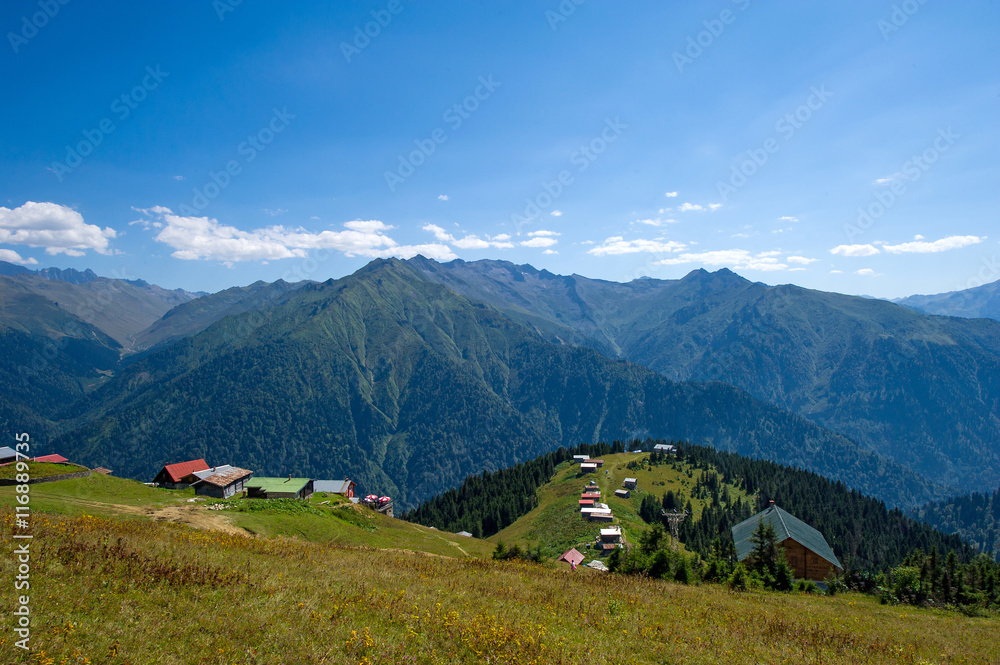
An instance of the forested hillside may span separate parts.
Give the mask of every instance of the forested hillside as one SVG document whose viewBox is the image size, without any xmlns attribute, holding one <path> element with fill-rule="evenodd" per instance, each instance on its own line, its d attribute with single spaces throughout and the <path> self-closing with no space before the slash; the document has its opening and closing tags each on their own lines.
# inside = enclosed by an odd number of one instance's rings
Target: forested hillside
<svg viewBox="0 0 1000 665">
<path fill-rule="evenodd" d="M 468 297 L 486 302 L 531 326 L 550 341 L 583 345 L 647 366 L 674 380 L 717 380 L 742 388 L 760 399 L 796 413 L 940 483 L 968 489 L 991 490 L 1000 483 L 1000 370 L 1000 321 L 929 316 L 886 301 L 815 291 L 790 285 L 770 286 L 749 281 L 725 269 L 710 273 L 700 269 L 679 280 L 638 279 L 624 284 L 558 274 L 499 261 L 437 263 L 418 257 L 410 261 L 425 275 Z"/>
<path fill-rule="evenodd" d="M 691 497 L 706 502 L 698 517 L 683 521 L 679 535 L 686 548 L 708 558 L 716 540 L 732 543 L 730 528 L 766 507 L 772 501 L 822 532 L 838 557 L 850 570 L 879 572 L 901 564 L 914 550 L 955 554 L 960 562 L 972 561 L 975 552 L 957 536 L 944 534 L 896 509 L 889 510 L 883 502 L 811 472 L 673 440 L 679 451 L 677 457 L 646 453 L 636 458 L 628 467 L 670 467 L 690 471 L 696 482 L 687 498 L 671 492 L 659 496 L 642 489 L 640 515 L 650 524 L 664 524 L 660 510 L 690 509 Z M 537 506 L 537 490 L 553 476 L 556 466 L 579 452 L 601 456 L 625 450 L 618 442 L 576 450 L 563 449 L 502 471 L 468 478 L 458 487 L 426 501 L 403 518 L 446 531 L 466 530 L 487 537 L 504 529 Z M 732 488 L 753 497 L 752 502 L 744 502 Z M 645 441 L 644 448 L 663 441 Z"/>
<path fill-rule="evenodd" d="M 317 478 L 350 476 L 369 490 L 393 495 L 403 508 L 460 483 L 467 475 L 497 470 L 562 446 L 647 435 L 687 439 L 814 469 L 905 506 L 941 495 L 941 489 L 842 438 L 722 383 L 675 383 L 639 365 L 605 358 L 590 349 L 548 343 L 526 327 L 490 307 L 469 301 L 425 278 L 403 261 L 376 261 L 350 277 L 300 288 L 281 304 L 221 320 L 202 333 L 180 341 L 129 366 L 108 384 L 61 415 L 80 426 L 52 444 L 83 462 L 105 465 L 125 475 L 146 478 L 166 461 L 204 457 L 213 464 L 234 463 L 264 474 L 307 474 Z"/>
<path fill-rule="evenodd" d="M 977 493 L 931 502 L 917 509 L 910 511 L 910 515 L 925 522 L 946 533 L 954 533 L 976 546 L 978 550 L 1000 562 L 1000 489 L 990 493 Z"/>
</svg>

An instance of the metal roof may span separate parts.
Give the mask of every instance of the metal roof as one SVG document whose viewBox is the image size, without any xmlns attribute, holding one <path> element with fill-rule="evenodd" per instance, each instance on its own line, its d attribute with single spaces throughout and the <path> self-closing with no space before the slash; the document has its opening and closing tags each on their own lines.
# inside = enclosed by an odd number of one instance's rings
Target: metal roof
<svg viewBox="0 0 1000 665">
<path fill-rule="evenodd" d="M 15 450 L 7 446 L 2 446 L 4 447 L 0 447 L 0 459 L 15 458 L 18 456 Z"/>
<path fill-rule="evenodd" d="M 766 520 L 775 528 L 776 540 L 780 543 L 789 538 L 800 544 L 837 567 L 844 569 L 821 533 L 812 527 L 775 505 L 772 505 L 765 510 L 731 528 L 739 560 L 743 560 L 751 553 L 753 546 L 750 540 L 761 520 Z"/>
<path fill-rule="evenodd" d="M 51 454 L 33 458 L 35 462 L 58 463 L 67 462 L 68 459 L 58 454 Z"/>
<path fill-rule="evenodd" d="M 256 477 L 246 482 L 246 487 L 251 488 L 261 488 L 264 492 L 295 493 L 300 491 L 310 482 L 309 478 L 262 477 L 261 477 Z"/>
<path fill-rule="evenodd" d="M 204 470 L 210 468 L 203 458 L 179 463 L 165 465 L 163 468 L 174 483 L 179 482 L 186 476 L 196 471 Z"/>
<path fill-rule="evenodd" d="M 314 492 L 323 492 L 339 494 L 346 494 L 349 490 L 351 484 L 357 485 L 354 481 L 347 479 L 342 480 L 314 480 Z"/>
<path fill-rule="evenodd" d="M 556 561 L 565 561 L 572 564 L 580 565 L 584 559 L 584 555 L 574 548 L 572 548 L 560 556 Z"/>
<path fill-rule="evenodd" d="M 200 480 L 203 480 L 212 476 L 218 473 L 226 473 L 236 468 L 230 465 L 222 465 L 217 467 L 213 467 L 208 469 L 194 471 L 192 474 Z"/>
</svg>

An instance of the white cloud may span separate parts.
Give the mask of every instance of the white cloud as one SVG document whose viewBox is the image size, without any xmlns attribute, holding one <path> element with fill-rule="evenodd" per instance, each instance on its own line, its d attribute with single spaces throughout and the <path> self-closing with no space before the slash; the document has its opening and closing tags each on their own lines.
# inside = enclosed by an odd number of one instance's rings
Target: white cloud
<svg viewBox="0 0 1000 665">
<path fill-rule="evenodd" d="M 548 247 L 557 244 L 557 240 L 551 237 L 545 236 L 537 236 L 520 243 L 521 246 L 536 248 Z"/>
<path fill-rule="evenodd" d="M 38 264 L 38 261 L 32 257 L 26 258 L 21 257 L 17 252 L 7 249 L 0 249 L 0 260 L 23 265 L 34 265 Z"/>
<path fill-rule="evenodd" d="M 677 191 L 673 191 L 671 192 L 667 192 L 666 191 L 665 196 L 669 198 L 675 198 L 679 195 Z"/>
<path fill-rule="evenodd" d="M 694 204 L 687 202 L 683 202 L 677 209 L 682 212 L 696 211 L 700 212 L 707 211 L 714 211 L 722 207 L 723 204 L 719 203 L 712 203 L 707 206 L 703 206 L 699 204 Z"/>
<path fill-rule="evenodd" d="M 530 237 L 540 237 L 538 236 L 548 237 L 561 236 L 561 233 L 549 230 L 537 230 L 528 233 L 527 235 Z"/>
<path fill-rule="evenodd" d="M 879 254 L 880 250 L 872 244 L 856 244 L 854 245 L 840 245 L 830 250 L 831 254 L 850 257 L 865 257 Z"/>
<path fill-rule="evenodd" d="M 103 228 L 85 223 L 81 214 L 69 207 L 47 202 L 38 203 L 29 201 L 15 209 L 0 207 L 0 243 L 26 245 L 30 247 L 44 247 L 47 254 L 54 255 L 62 253 L 72 256 L 83 256 L 85 250 L 92 250 L 102 254 L 110 254 L 109 239 L 117 236 L 116 231 L 109 227 Z"/>
<path fill-rule="evenodd" d="M 563 212 L 559 210 L 554 210 L 550 212 L 550 215 L 555 217 L 559 217 L 563 215 Z"/>
<path fill-rule="evenodd" d="M 896 179 L 895 175 L 883 178 L 879 178 L 874 181 L 874 184 L 879 185 L 884 185 L 888 184 L 892 182 Z"/>
<path fill-rule="evenodd" d="M 186 178 L 182 175 L 175 175 L 173 176 L 172 176 L 174 180 L 181 181 L 182 181 Z"/>
<path fill-rule="evenodd" d="M 685 244 L 674 241 L 639 239 L 626 241 L 622 236 L 608 237 L 604 242 L 588 251 L 588 253 L 596 256 L 629 254 L 634 253 L 671 253 L 686 249 Z"/>
<path fill-rule="evenodd" d="M 896 245 L 883 244 L 882 248 L 887 252 L 895 254 L 908 253 L 937 253 L 965 247 L 971 245 L 981 243 L 987 237 L 971 236 L 952 236 L 929 242 L 920 240 Z"/>
<path fill-rule="evenodd" d="M 843 274 L 843 271 L 834 269 L 830 271 L 830 274 Z"/>
<path fill-rule="evenodd" d="M 273 210 L 265 208 L 264 207 L 263 211 L 270 216 L 274 217 L 283 214 L 287 212 L 287 209 L 283 209 L 279 208 Z"/>
<path fill-rule="evenodd" d="M 449 196 L 445 194 L 442 194 L 437 196 L 437 198 L 442 201 L 447 201 L 449 200 Z"/>
<path fill-rule="evenodd" d="M 873 269 L 867 268 L 855 271 L 855 274 L 862 276 L 876 276 L 876 272 Z"/>
<path fill-rule="evenodd" d="M 422 227 L 424 231 L 432 232 L 439 242 L 448 243 L 452 244 L 461 249 L 483 249 L 491 247 L 502 249 L 507 249 L 515 246 L 510 240 L 510 236 L 506 234 L 501 234 L 491 239 L 488 235 L 485 240 L 476 235 L 472 234 L 467 235 L 462 238 L 457 238 L 443 229 L 442 227 L 432 224 L 428 224 Z"/>
<path fill-rule="evenodd" d="M 244 261 L 266 261 L 307 256 L 309 249 L 331 249 L 349 256 L 383 257 L 396 256 L 408 258 L 420 253 L 433 258 L 448 260 L 456 257 L 449 247 L 439 244 L 417 245 L 399 245 L 384 232 L 395 228 L 376 220 L 355 220 L 344 223 L 344 230 L 312 232 L 305 229 L 274 226 L 247 231 L 219 223 L 216 219 L 205 217 L 183 217 L 168 211 L 159 213 L 163 223 L 154 239 L 174 249 L 172 256 L 182 260 L 213 260 L 228 265 Z"/>
<path fill-rule="evenodd" d="M 740 270 L 775 271 L 787 270 L 789 266 L 775 258 L 781 253 L 776 251 L 767 251 L 754 254 L 746 250 L 737 249 L 717 250 L 694 253 L 683 253 L 676 257 L 666 259 L 656 262 L 656 265 L 679 265 L 691 263 L 699 263 L 714 266 L 725 266 Z"/>
<path fill-rule="evenodd" d="M 736 233 L 729 236 L 732 238 L 749 238 L 751 234 L 743 233 Z"/>
<path fill-rule="evenodd" d="M 792 216 L 783 216 L 778 218 L 779 220 L 780 221 L 784 221 L 797 222 L 800 220 L 796 217 Z"/>
<path fill-rule="evenodd" d="M 665 224 L 677 223 L 677 220 L 673 219 L 663 219 L 658 218 L 654 219 L 639 219 L 635 220 L 634 224 L 641 224 L 655 227 L 659 227 Z"/>
<path fill-rule="evenodd" d="M 925 238 L 923 235 L 919 234 L 918 234 L 914 236 L 914 240 L 924 240 Z"/>
<path fill-rule="evenodd" d="M 555 255 L 560 253 L 556 250 L 551 249 L 547 249 L 542 252 L 545 255 Z"/>
<path fill-rule="evenodd" d="M 803 265 L 807 265 L 812 263 L 818 261 L 818 259 L 810 258 L 799 256 L 786 256 L 786 262 Z"/>
</svg>

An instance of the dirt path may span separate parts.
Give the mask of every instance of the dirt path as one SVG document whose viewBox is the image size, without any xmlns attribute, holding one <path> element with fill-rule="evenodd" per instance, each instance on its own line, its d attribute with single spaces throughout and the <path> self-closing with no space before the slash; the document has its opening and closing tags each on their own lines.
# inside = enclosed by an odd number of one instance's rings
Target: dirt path
<svg viewBox="0 0 1000 665">
<path fill-rule="evenodd" d="M 219 531 L 235 535 L 250 536 L 247 531 L 232 524 L 228 516 L 223 514 L 219 511 L 208 511 L 202 505 L 195 504 L 191 505 L 173 505 L 155 509 L 151 508 L 135 512 L 140 512 L 154 521 L 166 521 L 185 524 L 194 528 Z"/>
</svg>

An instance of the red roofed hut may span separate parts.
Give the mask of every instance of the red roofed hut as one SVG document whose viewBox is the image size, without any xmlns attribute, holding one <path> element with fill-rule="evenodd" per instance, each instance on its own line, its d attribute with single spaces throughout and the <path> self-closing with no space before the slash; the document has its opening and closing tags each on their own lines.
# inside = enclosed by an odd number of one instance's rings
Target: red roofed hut
<svg viewBox="0 0 1000 665">
<path fill-rule="evenodd" d="M 568 563 L 572 566 L 579 566 L 585 558 L 584 555 L 574 548 L 572 548 L 561 555 L 556 561 L 564 561 Z"/>
<path fill-rule="evenodd" d="M 184 489 L 190 486 L 192 481 L 188 481 L 184 478 L 190 475 L 197 471 L 203 471 L 210 468 L 203 458 L 179 463 L 165 465 L 158 474 L 154 477 L 153 482 L 167 489 Z"/>
</svg>

